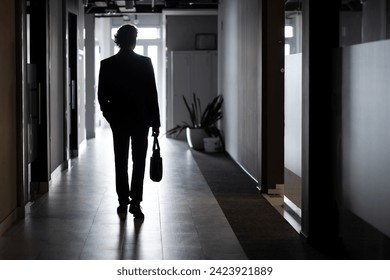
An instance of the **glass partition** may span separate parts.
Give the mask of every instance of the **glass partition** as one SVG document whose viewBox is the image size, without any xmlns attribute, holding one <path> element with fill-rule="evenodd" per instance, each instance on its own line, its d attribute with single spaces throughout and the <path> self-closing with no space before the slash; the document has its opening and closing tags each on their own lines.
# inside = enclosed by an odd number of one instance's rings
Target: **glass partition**
<svg viewBox="0 0 390 280">
<path fill-rule="evenodd" d="M 390 38 L 390 0 L 342 0 L 340 7 L 340 47 L 363 43 L 375 41 L 385 40 Z"/>
</svg>

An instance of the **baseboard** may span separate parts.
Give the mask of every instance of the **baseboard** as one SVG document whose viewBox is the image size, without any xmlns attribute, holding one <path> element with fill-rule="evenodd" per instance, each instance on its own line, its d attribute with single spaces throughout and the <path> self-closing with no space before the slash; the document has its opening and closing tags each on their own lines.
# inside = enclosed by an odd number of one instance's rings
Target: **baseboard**
<svg viewBox="0 0 390 280">
<path fill-rule="evenodd" d="M 2 236 L 12 225 L 18 221 L 19 217 L 19 210 L 18 208 L 13 211 L 12 212 L 7 218 L 0 223 L 0 236 Z"/>
<path fill-rule="evenodd" d="M 300 218 L 302 217 L 302 213 L 301 209 L 297 206 L 286 196 L 284 196 L 284 204 L 291 209 L 292 212 L 294 213 Z"/>
<path fill-rule="evenodd" d="M 267 194 L 263 194 L 263 197 L 280 213 L 283 217 L 297 232 L 298 233 L 300 233 L 301 229 L 301 224 L 300 217 L 294 212 L 291 209 L 285 202 L 284 189 L 284 185 L 280 184 L 278 184 L 275 189 L 269 189 Z"/>
<path fill-rule="evenodd" d="M 273 189 L 268 189 L 268 194 L 271 195 L 279 195 L 283 197 L 284 195 L 284 184 L 276 184 L 275 188 Z"/>
<path fill-rule="evenodd" d="M 67 169 L 71 166 L 71 160 L 66 160 L 56 168 L 51 174 L 51 179 L 53 180 L 59 176 L 60 176 L 63 171 Z"/>
<path fill-rule="evenodd" d="M 255 187 L 260 191 L 262 190 L 262 187 L 259 181 L 240 163 L 234 158 L 231 155 L 228 151 L 225 151 L 229 156 L 241 169 L 242 170 L 253 180 L 256 185 Z"/>
<path fill-rule="evenodd" d="M 31 200 L 34 201 L 40 197 L 42 195 L 48 192 L 51 185 L 51 181 L 47 182 L 31 182 Z"/>
</svg>

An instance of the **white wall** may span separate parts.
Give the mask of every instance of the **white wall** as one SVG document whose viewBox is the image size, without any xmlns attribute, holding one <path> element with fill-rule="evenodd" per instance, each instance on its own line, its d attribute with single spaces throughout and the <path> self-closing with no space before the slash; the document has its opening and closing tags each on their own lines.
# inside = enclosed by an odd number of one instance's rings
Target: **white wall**
<svg viewBox="0 0 390 280">
<path fill-rule="evenodd" d="M 297 176 L 301 177 L 302 154 L 302 53 L 285 56 L 285 167 L 294 172 Z"/>
<path fill-rule="evenodd" d="M 390 190 L 389 186 L 390 178 L 390 151 L 389 147 L 390 139 L 390 112 L 389 108 L 390 100 L 390 81 L 389 77 L 390 61 L 389 53 L 390 41 L 388 40 L 342 48 L 342 75 L 343 79 L 342 88 L 342 136 L 342 154 L 340 159 L 342 163 L 342 195 L 344 207 L 385 234 L 390 238 Z"/>
<path fill-rule="evenodd" d="M 302 191 L 302 186 L 301 182 L 302 176 L 302 53 L 299 53 L 285 56 L 285 124 L 284 147 L 284 198 L 285 204 L 295 211 L 301 217 Z"/>
<path fill-rule="evenodd" d="M 261 59 L 261 4 L 256 0 L 245 1 L 225 0 L 220 2 L 219 12 L 219 94 L 223 94 L 225 102 L 223 121 L 227 152 L 247 171 L 256 179 L 260 179 L 261 165 L 261 141 L 259 137 L 261 130 L 261 92 L 262 84 L 260 63 Z"/>
<path fill-rule="evenodd" d="M 233 158 L 238 159 L 238 112 L 237 108 L 238 98 L 238 63 L 239 59 L 238 50 L 238 23 L 239 19 L 238 10 L 238 1 L 226 1 L 221 1 L 219 8 L 219 44 L 219 94 L 224 95 L 224 107 L 223 126 L 225 137 L 226 150 L 228 151 Z"/>
<path fill-rule="evenodd" d="M 113 52 L 113 45 L 111 37 L 111 18 L 95 18 L 95 41 L 96 47 L 95 52 L 96 50 L 95 56 L 96 78 L 96 88 L 98 85 L 98 75 L 100 68 L 100 61 L 111 56 Z M 95 103 L 96 109 L 96 123 L 104 127 L 109 127 L 108 122 L 104 118 L 100 109 L 100 106 L 97 100 Z"/>
<path fill-rule="evenodd" d="M 107 58 L 113 54 L 113 45 L 111 37 L 111 23 L 112 19 L 110 18 L 96 18 L 95 21 L 95 35 L 98 46 L 99 44 L 100 55 L 100 59 L 102 60 L 106 58 Z M 96 66 L 99 68 L 100 64 Z"/>
</svg>

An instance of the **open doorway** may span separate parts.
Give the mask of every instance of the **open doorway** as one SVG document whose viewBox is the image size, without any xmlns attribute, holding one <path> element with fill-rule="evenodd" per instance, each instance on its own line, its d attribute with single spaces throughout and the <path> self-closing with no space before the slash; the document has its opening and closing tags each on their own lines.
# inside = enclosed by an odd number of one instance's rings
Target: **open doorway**
<svg viewBox="0 0 390 280">
<path fill-rule="evenodd" d="M 161 25 L 145 25 L 138 25 L 137 28 L 138 29 L 137 44 L 134 50 L 137 54 L 149 57 L 151 60 L 153 65 L 157 88 L 160 108 L 163 100 L 162 87 L 162 46 Z M 119 28 L 120 27 L 113 27 L 111 30 L 111 38 L 113 42 L 114 36 Z M 114 53 L 118 53 L 119 49 L 115 44 L 114 49 Z M 124 25 L 127 22 L 123 22 Z M 161 123 L 165 123 L 163 120 Z"/>
<path fill-rule="evenodd" d="M 293 5 L 286 5 L 285 16 L 285 142 L 284 146 L 285 150 L 284 163 L 284 209 L 293 217 L 289 220 L 299 233 L 300 229 L 302 202 L 302 40 L 301 36 L 302 32 L 302 13 L 298 2 Z"/>
<path fill-rule="evenodd" d="M 147 14 L 143 15 L 135 15 L 130 18 L 114 17 L 115 18 L 105 17 L 95 17 L 95 28 L 96 48 L 95 57 L 96 73 L 99 73 L 100 61 L 113 55 L 120 51 L 114 42 L 114 36 L 119 28 L 124 24 L 132 24 L 136 26 L 138 30 L 137 43 L 136 47 L 134 51 L 141 55 L 148 56 L 151 60 L 154 68 L 159 101 L 160 107 L 161 123 L 165 125 L 164 102 L 165 91 L 163 83 L 163 64 L 162 35 L 161 14 Z M 99 113 L 97 123 L 104 125 L 107 123 Z M 106 36 L 111 33 L 110 37 Z M 101 112 L 98 108 L 96 111 Z"/>
</svg>

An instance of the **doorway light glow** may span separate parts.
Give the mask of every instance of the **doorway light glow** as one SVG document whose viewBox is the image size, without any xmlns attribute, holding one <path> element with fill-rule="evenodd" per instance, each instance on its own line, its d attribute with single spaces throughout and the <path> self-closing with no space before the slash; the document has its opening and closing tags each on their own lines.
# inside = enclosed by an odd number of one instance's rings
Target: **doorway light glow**
<svg viewBox="0 0 390 280">
<path fill-rule="evenodd" d="M 285 26 L 285 38 L 292 38 L 293 36 L 293 26 Z"/>
<path fill-rule="evenodd" d="M 150 39 L 160 39 L 161 37 L 160 32 L 160 28 L 141 27 L 136 29 L 138 29 L 138 31 L 137 40 Z M 119 27 L 115 28 L 112 28 L 111 33 L 111 37 L 113 41 L 115 37 L 114 37 L 117 32 L 119 28 Z"/>
</svg>

